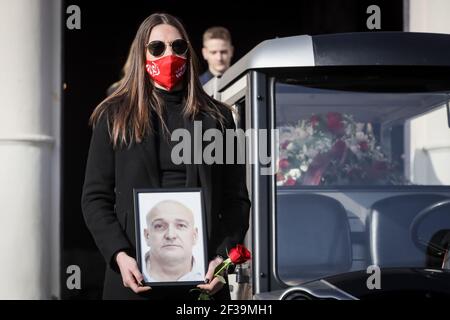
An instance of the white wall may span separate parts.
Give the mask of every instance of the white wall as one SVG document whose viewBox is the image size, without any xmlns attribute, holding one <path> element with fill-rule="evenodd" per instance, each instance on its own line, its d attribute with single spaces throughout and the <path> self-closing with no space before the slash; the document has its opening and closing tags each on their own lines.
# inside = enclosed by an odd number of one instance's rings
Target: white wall
<svg viewBox="0 0 450 320">
<path fill-rule="evenodd" d="M 450 172 L 449 168 L 450 158 L 450 129 L 447 124 L 445 105 L 441 109 L 412 121 L 408 129 L 411 135 L 410 151 L 409 158 L 411 162 L 409 172 L 415 183 L 424 184 L 445 184 L 450 185 Z M 446 33 L 450 33 L 450 0 L 410 0 L 405 2 L 405 31 L 418 32 Z"/>
<path fill-rule="evenodd" d="M 0 272 L 2 279 L 0 283 L 0 299 L 48 299 L 59 294 L 59 192 L 60 118 L 61 81 L 60 0 L 0 0 L 0 88 L 1 103 L 0 108 Z"/>
<path fill-rule="evenodd" d="M 446 108 L 442 107 L 411 121 L 408 129 L 410 137 L 410 141 L 408 158 L 410 162 L 411 166 L 407 168 L 409 176 L 413 183 L 429 185 L 450 185 L 450 172 L 449 168 L 450 160 L 450 129 L 447 124 Z"/>
<path fill-rule="evenodd" d="M 446 0 L 410 0 L 408 1 L 403 1 L 407 4 L 405 7 L 407 11 L 408 19 L 405 19 L 407 24 L 405 27 L 405 31 L 418 32 L 450 33 L 450 21 L 449 17 L 450 9 L 450 1 Z"/>
</svg>

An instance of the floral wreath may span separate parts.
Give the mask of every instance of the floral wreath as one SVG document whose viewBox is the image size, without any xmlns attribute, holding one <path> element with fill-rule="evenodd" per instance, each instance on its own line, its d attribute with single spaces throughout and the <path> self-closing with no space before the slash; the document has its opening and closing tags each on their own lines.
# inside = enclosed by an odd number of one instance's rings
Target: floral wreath
<svg viewBox="0 0 450 320">
<path fill-rule="evenodd" d="M 369 123 L 356 123 L 352 115 L 330 112 L 325 115 L 314 114 L 307 120 L 300 120 L 296 126 L 285 126 L 279 127 L 280 137 L 279 157 L 276 178 L 278 186 L 310 185 L 389 184 L 387 185 L 406 184 L 405 180 L 398 166 L 387 158 L 378 144 L 373 133 L 373 126 Z"/>
</svg>

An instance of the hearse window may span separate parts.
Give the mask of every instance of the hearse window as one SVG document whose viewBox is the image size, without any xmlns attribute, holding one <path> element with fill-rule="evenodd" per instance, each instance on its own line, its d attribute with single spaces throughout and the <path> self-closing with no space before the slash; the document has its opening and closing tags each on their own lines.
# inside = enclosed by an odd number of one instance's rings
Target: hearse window
<svg viewBox="0 0 450 320">
<path fill-rule="evenodd" d="M 277 82 L 275 86 L 275 110 L 276 126 L 279 131 L 279 138 L 277 150 L 277 185 L 290 187 L 307 186 L 381 186 L 394 185 L 398 186 L 415 185 L 450 185 L 450 171 L 447 166 L 450 161 L 450 130 L 448 126 L 446 105 L 450 97 L 448 92 L 409 92 L 405 93 L 379 92 L 358 92 L 313 88 L 300 85 Z"/>
</svg>

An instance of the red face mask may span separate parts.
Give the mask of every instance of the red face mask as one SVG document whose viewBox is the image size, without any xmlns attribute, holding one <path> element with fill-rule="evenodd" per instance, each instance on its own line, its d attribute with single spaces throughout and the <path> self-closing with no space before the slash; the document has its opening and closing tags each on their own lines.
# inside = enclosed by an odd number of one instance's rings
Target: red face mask
<svg viewBox="0 0 450 320">
<path fill-rule="evenodd" d="M 157 83 L 169 91 L 179 83 L 183 78 L 184 74 L 186 70 L 186 58 L 181 57 L 174 55 L 169 55 L 154 61 L 146 60 L 146 69 L 151 78 Z"/>
</svg>

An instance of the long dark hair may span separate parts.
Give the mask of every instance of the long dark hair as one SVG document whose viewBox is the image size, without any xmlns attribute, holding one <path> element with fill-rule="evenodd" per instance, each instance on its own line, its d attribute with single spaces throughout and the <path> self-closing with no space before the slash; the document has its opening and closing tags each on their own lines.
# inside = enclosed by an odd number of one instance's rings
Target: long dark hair
<svg viewBox="0 0 450 320">
<path fill-rule="evenodd" d="M 151 120 L 152 110 L 162 123 L 164 128 L 167 128 L 162 116 L 162 111 L 164 107 L 162 99 L 155 89 L 145 69 L 146 59 L 146 44 L 155 25 L 167 24 L 176 28 L 188 43 L 188 51 L 187 56 L 188 66 L 183 80 L 186 89 L 185 104 L 183 115 L 192 119 L 201 111 L 207 113 L 219 122 L 223 128 L 225 118 L 218 108 L 220 106 L 230 109 L 231 108 L 211 98 L 203 89 L 199 81 L 198 64 L 197 58 L 184 27 L 178 19 L 168 14 L 160 13 L 155 13 L 146 18 L 140 26 L 130 48 L 129 57 L 129 65 L 117 89 L 97 106 L 90 117 L 90 124 L 95 126 L 103 114 L 106 112 L 108 119 L 110 137 L 114 147 L 125 145 L 130 146 L 133 142 L 140 143 L 146 134 L 155 132 Z"/>
</svg>

